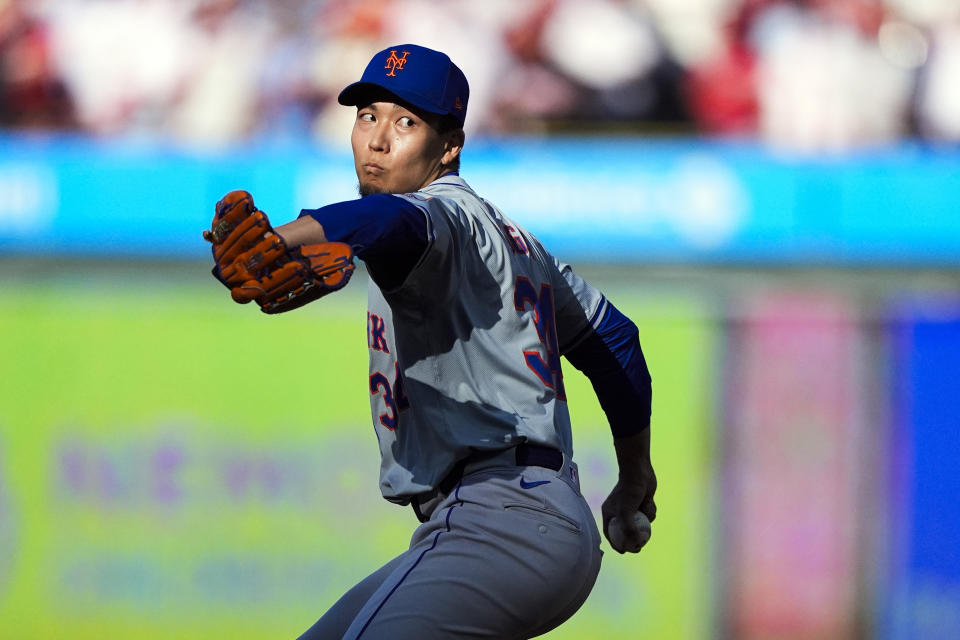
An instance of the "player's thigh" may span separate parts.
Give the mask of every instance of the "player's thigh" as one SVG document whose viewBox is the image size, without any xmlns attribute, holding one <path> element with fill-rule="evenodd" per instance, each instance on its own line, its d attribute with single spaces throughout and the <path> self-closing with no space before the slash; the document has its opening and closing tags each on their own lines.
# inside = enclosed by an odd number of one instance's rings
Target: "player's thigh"
<svg viewBox="0 0 960 640">
<path fill-rule="evenodd" d="M 351 623 L 370 598 L 403 560 L 403 554 L 384 565 L 346 592 L 320 619 L 298 638 L 298 640 L 339 640 L 343 637 Z"/>
<path fill-rule="evenodd" d="M 494 495 L 472 496 L 474 492 L 490 494 L 490 485 L 461 486 L 459 500 L 442 510 L 407 554 L 404 563 L 385 581 L 356 618 L 346 637 L 367 639 L 486 638 L 503 639 L 529 637 L 536 630 L 552 628 L 570 616 L 581 605 L 597 577 L 600 552 L 593 522 L 585 503 L 571 514 L 544 506 L 544 501 L 525 496 L 519 501 L 513 493 L 491 490 Z M 557 483 L 557 492 L 570 489 Z"/>
</svg>

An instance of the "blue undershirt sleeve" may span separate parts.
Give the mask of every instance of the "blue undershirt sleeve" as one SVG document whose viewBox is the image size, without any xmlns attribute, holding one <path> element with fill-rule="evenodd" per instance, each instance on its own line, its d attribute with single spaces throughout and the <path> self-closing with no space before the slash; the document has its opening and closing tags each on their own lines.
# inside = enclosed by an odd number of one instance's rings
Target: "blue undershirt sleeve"
<svg viewBox="0 0 960 640">
<path fill-rule="evenodd" d="M 322 225 L 328 241 L 343 242 L 352 246 L 356 255 L 365 262 L 371 277 L 382 288 L 388 290 L 396 288 L 402 284 L 423 255 L 428 245 L 426 214 L 406 199 L 387 194 L 372 194 L 359 199 L 332 204 L 318 209 L 303 209 L 299 217 L 309 215 Z"/>
<path fill-rule="evenodd" d="M 650 425 L 652 392 L 651 378 L 640 346 L 637 327 L 608 301 L 605 313 L 582 340 L 564 354 L 570 363 L 588 377 L 608 420 L 614 438 L 627 437 L 641 432 Z"/>
</svg>

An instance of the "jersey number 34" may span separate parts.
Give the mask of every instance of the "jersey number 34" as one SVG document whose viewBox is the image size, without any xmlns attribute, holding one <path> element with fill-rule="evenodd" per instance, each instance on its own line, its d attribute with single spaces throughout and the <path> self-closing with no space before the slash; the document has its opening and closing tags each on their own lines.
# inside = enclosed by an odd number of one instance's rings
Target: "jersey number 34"
<svg viewBox="0 0 960 640">
<path fill-rule="evenodd" d="M 369 391 L 374 395 L 382 391 L 387 411 L 379 415 L 379 421 L 383 426 L 392 431 L 396 429 L 399 413 L 410 406 L 403 387 L 403 380 L 401 376 L 398 363 L 395 363 L 395 380 L 393 385 L 383 373 L 376 372 L 369 377 Z"/>
<path fill-rule="evenodd" d="M 516 280 L 514 300 L 516 310 L 522 314 L 528 307 L 533 309 L 535 326 L 543 349 L 523 352 L 527 365 L 547 387 L 553 389 L 558 400 L 566 400 L 563 382 L 555 321 L 554 304 L 552 289 L 548 284 L 542 284 L 539 293 L 527 278 L 520 276 Z"/>
</svg>

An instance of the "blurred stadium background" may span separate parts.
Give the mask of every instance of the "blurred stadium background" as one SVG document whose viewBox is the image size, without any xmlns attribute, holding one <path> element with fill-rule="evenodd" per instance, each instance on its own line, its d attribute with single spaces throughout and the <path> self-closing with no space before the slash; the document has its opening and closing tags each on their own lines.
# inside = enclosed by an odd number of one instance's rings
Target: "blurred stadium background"
<svg viewBox="0 0 960 640">
<path fill-rule="evenodd" d="M 960 4 L 955 0 L 358 0 L 0 0 L 0 638 L 293 638 L 348 587 L 407 545 L 413 516 L 380 500 L 376 485 L 377 455 L 367 418 L 364 279 L 320 304 L 274 319 L 234 305 L 211 277 L 201 232 L 223 192 L 246 187 L 276 222 L 291 219 L 300 209 L 354 196 L 348 141 L 352 110 L 335 105 L 335 96 L 382 46 L 411 41 L 446 50 L 466 71 L 472 86 L 463 176 L 602 288 L 637 323 L 654 378 L 654 452 L 661 483 L 653 542 L 636 558 L 606 553 L 601 579 L 583 610 L 550 638 L 779 639 L 960 639 Z M 584 489 L 596 510 L 616 476 L 609 433 L 586 381 L 568 366 L 568 386 Z"/>
</svg>

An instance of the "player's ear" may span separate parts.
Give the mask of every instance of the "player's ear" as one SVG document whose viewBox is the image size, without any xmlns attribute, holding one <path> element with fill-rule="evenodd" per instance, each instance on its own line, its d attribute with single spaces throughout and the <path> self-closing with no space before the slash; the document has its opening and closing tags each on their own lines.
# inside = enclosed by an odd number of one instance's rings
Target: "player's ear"
<svg viewBox="0 0 960 640">
<path fill-rule="evenodd" d="M 444 153 L 441 159 L 442 165 L 452 165 L 459 157 L 465 142 L 465 135 L 463 129 L 458 128 L 444 133 Z"/>
</svg>

